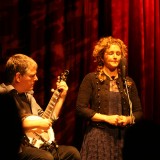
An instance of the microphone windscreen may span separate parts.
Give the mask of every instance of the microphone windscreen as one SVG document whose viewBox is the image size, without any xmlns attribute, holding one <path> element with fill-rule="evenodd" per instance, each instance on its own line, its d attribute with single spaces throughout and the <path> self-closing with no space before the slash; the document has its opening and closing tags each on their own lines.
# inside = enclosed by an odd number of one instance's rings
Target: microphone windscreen
<svg viewBox="0 0 160 160">
<path fill-rule="evenodd" d="M 127 59 L 125 58 L 121 58 L 120 64 L 123 66 L 127 66 Z"/>
<path fill-rule="evenodd" d="M 127 69 L 127 59 L 126 58 L 122 58 L 120 62 L 120 68 L 123 81 L 124 80 L 126 79 Z"/>
<path fill-rule="evenodd" d="M 122 71 L 121 72 L 123 80 L 127 79 L 126 78 L 126 66 L 123 65 L 122 67 Z"/>
</svg>

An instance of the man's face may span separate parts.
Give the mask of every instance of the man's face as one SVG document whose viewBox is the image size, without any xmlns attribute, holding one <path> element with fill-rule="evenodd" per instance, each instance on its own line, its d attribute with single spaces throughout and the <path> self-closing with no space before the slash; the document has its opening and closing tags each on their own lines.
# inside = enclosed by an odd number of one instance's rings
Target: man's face
<svg viewBox="0 0 160 160">
<path fill-rule="evenodd" d="M 23 75 L 20 74 L 18 80 L 18 87 L 20 92 L 27 92 L 33 90 L 35 82 L 39 79 L 38 78 L 36 74 L 37 74 L 37 67 L 32 67 L 27 71 L 28 72 Z"/>
</svg>

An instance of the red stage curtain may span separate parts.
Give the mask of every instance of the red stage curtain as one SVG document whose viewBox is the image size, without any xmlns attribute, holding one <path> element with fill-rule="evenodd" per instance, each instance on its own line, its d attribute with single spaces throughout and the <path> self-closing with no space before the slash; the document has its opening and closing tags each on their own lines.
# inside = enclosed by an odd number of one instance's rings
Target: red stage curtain
<svg viewBox="0 0 160 160">
<path fill-rule="evenodd" d="M 66 69 L 69 69 L 70 73 L 67 80 L 69 87 L 69 92 L 59 119 L 54 126 L 58 143 L 67 144 L 74 144 L 80 143 L 83 132 L 81 127 L 76 119 L 75 112 L 75 105 L 77 93 L 81 82 L 85 74 L 95 69 L 95 65 L 92 58 L 92 52 L 94 44 L 100 37 L 111 35 L 121 39 L 128 45 L 129 53 L 129 68 L 128 73 L 136 82 L 144 111 L 145 117 L 160 123 L 160 103 L 159 99 L 160 91 L 160 44 L 160 4 L 159 0 L 96 0 L 47 0 L 48 1 L 40 0 L 6 0 L 0 2 L 0 45 L 1 49 L 0 56 L 0 71 L 1 75 L 0 80 L 3 81 L 3 72 L 6 59 L 15 52 L 21 52 L 34 58 L 37 62 L 39 66 L 38 74 L 39 80 L 35 87 L 35 96 L 38 102 L 44 109 L 48 102 L 52 94 L 50 90 L 55 87 L 57 76 Z"/>
</svg>

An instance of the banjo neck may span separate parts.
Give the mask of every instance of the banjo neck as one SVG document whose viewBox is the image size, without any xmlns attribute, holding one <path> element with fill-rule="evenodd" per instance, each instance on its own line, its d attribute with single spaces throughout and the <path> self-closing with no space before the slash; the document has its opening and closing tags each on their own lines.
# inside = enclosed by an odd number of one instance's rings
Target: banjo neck
<svg viewBox="0 0 160 160">
<path fill-rule="evenodd" d="M 55 90 L 54 91 L 54 92 L 45 110 L 42 116 L 42 118 L 52 119 L 50 120 L 54 121 L 55 118 L 54 117 L 53 112 L 56 104 L 58 100 L 60 95 L 60 91 L 57 89 Z"/>
<path fill-rule="evenodd" d="M 59 98 L 61 91 L 58 89 L 57 89 L 53 91 L 53 94 L 44 112 L 42 116 L 42 118 L 46 118 L 52 120 L 52 122 L 55 121 L 54 110 L 56 104 Z M 66 81 L 67 77 L 69 73 L 68 69 L 67 71 L 66 69 L 63 74 L 62 72 L 61 75 L 59 77 L 59 83 L 61 80 Z"/>
</svg>

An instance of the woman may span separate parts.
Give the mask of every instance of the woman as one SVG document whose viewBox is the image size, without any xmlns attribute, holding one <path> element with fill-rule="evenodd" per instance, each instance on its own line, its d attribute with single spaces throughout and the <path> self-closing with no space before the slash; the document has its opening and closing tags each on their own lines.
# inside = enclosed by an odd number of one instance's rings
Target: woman
<svg viewBox="0 0 160 160">
<path fill-rule="evenodd" d="M 127 58 L 128 54 L 128 50 L 126 46 L 122 40 L 114 38 L 110 36 L 100 39 L 95 46 L 93 52 L 93 56 L 98 64 L 97 71 L 87 74 L 84 78 L 80 86 L 78 96 L 77 98 L 76 111 L 78 115 L 83 117 L 89 122 L 87 126 L 82 145 L 80 153 L 81 153 L 82 160 L 117 160 L 121 160 L 122 158 L 123 137 L 125 128 L 135 123 L 142 118 L 142 110 L 141 105 L 136 86 L 134 82 L 130 77 L 126 76 L 126 66 L 123 62 L 121 65 L 122 60 Z"/>
</svg>

